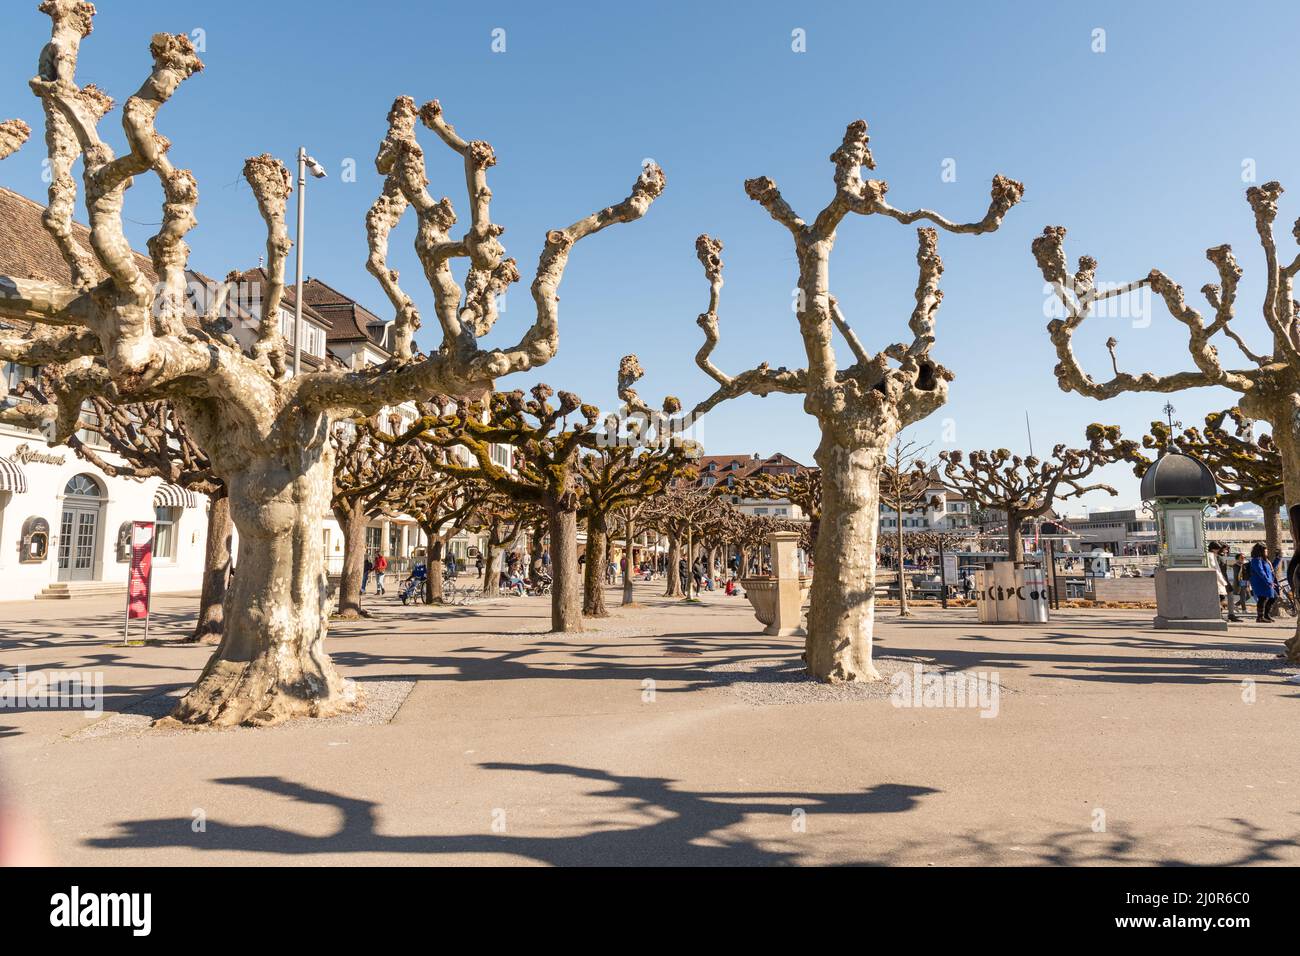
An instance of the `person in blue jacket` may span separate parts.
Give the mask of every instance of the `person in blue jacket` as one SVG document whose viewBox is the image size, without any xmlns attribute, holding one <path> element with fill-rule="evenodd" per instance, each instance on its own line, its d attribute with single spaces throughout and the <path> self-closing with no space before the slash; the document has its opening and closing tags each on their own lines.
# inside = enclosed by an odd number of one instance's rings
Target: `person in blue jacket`
<svg viewBox="0 0 1300 956">
<path fill-rule="evenodd" d="M 1273 567 L 1267 556 L 1267 550 L 1263 544 L 1257 544 L 1252 548 L 1250 564 L 1250 584 L 1257 601 L 1257 623 L 1273 623 L 1270 612 L 1277 599 L 1277 582 Z"/>
</svg>

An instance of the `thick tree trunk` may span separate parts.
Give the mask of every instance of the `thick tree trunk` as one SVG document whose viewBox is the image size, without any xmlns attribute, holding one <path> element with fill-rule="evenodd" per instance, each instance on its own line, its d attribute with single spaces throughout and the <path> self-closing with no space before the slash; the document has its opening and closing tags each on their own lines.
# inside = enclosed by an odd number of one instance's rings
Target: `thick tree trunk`
<svg viewBox="0 0 1300 956">
<path fill-rule="evenodd" d="M 667 582 L 664 597 L 679 597 L 682 593 L 680 578 L 678 567 L 681 555 L 681 545 L 676 535 L 669 535 L 669 548 L 667 556 L 666 574 Z"/>
<path fill-rule="evenodd" d="M 1015 562 L 1020 562 L 1024 560 L 1024 546 L 1021 531 L 1022 516 L 1014 510 L 1007 510 L 1007 523 L 1008 560 Z"/>
<path fill-rule="evenodd" d="M 630 606 L 634 604 L 633 583 L 634 568 L 633 563 L 634 528 L 630 519 L 625 522 L 624 535 L 624 542 L 622 606 Z"/>
<path fill-rule="evenodd" d="M 875 570 L 878 523 L 878 487 L 885 452 L 879 447 L 841 447 L 825 434 L 815 456 L 822 471 L 823 493 L 822 521 L 817 547 L 805 648 L 806 663 L 811 676 L 830 682 L 878 680 L 880 676 L 872 664 Z"/>
<path fill-rule="evenodd" d="M 229 579 L 233 527 L 228 496 L 224 493 L 211 498 L 209 504 L 202 589 L 196 626 L 188 641 L 217 644 L 222 636 L 224 620 L 224 600 Z"/>
<path fill-rule="evenodd" d="M 439 604 L 443 602 L 443 597 L 445 549 L 444 542 L 433 529 L 425 528 L 424 530 L 429 542 L 429 556 L 427 560 L 428 573 L 425 587 L 424 604 Z"/>
<path fill-rule="evenodd" d="M 1279 402 L 1276 406 L 1262 407 L 1245 399 L 1241 402 L 1243 410 L 1252 417 L 1268 420 L 1272 427 L 1272 436 L 1277 445 L 1282 466 L 1285 502 L 1289 517 L 1293 556 L 1289 558 L 1284 573 L 1288 573 L 1295 553 L 1300 552 L 1300 424 L 1300 396 L 1292 395 L 1290 402 Z M 1297 616 L 1295 633 L 1285 642 L 1285 656 L 1289 662 L 1300 663 L 1300 616 Z M 1291 581 L 1293 591 L 1299 582 Z"/>
<path fill-rule="evenodd" d="M 484 563 L 484 570 L 481 585 L 482 594 L 487 597 L 497 596 L 499 588 L 499 573 L 495 568 L 497 553 L 496 548 L 489 535 L 485 540 L 483 551 Z"/>
<path fill-rule="evenodd" d="M 540 580 L 544 567 L 542 555 L 547 528 L 539 526 L 532 529 L 530 537 L 530 554 L 529 579 L 535 583 Z"/>
<path fill-rule="evenodd" d="M 255 459 L 241 472 L 225 476 L 230 495 L 232 520 L 240 535 L 236 571 L 226 596 L 224 637 L 199 678 L 173 711 L 170 722 L 224 726 L 273 723 L 299 716 L 326 717 L 349 711 L 357 704 L 356 686 L 338 675 L 323 646 L 327 627 L 328 584 L 323 559 L 321 517 L 329 506 L 334 457 L 327 443 L 299 450 L 305 460 Z"/>
<path fill-rule="evenodd" d="M 599 519 L 592 519 L 588 523 L 583 595 L 583 616 L 599 618 L 608 616 L 604 595 L 604 581 L 606 572 L 608 533 L 604 522 Z"/>
<path fill-rule="evenodd" d="M 577 564 L 577 511 L 547 504 L 548 524 L 551 543 L 552 573 L 552 631 L 560 633 L 582 631 L 582 586 Z"/>
<path fill-rule="evenodd" d="M 338 592 L 336 615 L 342 619 L 356 619 L 369 616 L 363 607 L 361 590 L 364 576 L 367 518 L 358 504 L 336 506 L 333 512 L 344 538 L 344 556 Z"/>
<path fill-rule="evenodd" d="M 1270 561 L 1275 554 L 1282 552 L 1282 527 L 1280 503 L 1274 501 L 1263 505 L 1263 517 L 1266 542 L 1265 541 Z"/>
</svg>

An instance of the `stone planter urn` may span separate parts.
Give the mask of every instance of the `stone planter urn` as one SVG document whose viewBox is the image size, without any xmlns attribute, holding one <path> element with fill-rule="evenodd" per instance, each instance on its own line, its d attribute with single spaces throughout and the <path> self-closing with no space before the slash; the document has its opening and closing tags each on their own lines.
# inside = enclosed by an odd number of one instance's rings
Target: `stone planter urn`
<svg viewBox="0 0 1300 956">
<path fill-rule="evenodd" d="M 802 608 L 808 597 L 813 577 L 799 574 L 796 549 L 799 536 L 797 532 L 784 531 L 775 533 L 768 538 L 772 556 L 773 576 L 744 578 L 739 582 L 754 609 L 756 618 L 765 626 L 764 634 L 775 636 L 790 636 L 806 634 L 801 626 Z"/>
</svg>

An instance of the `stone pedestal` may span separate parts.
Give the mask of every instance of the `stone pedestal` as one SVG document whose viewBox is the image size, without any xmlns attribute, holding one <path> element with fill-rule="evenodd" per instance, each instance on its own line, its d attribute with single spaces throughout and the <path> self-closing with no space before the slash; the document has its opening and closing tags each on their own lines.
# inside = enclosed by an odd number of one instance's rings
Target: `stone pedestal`
<svg viewBox="0 0 1300 956">
<path fill-rule="evenodd" d="M 769 537 L 773 575 L 769 578 L 743 579 L 741 583 L 759 621 L 766 625 L 765 634 L 777 636 L 804 635 L 805 631 L 801 626 L 802 608 L 811 584 L 811 577 L 800 577 L 798 563 L 797 546 L 800 535 L 796 532 L 776 532 Z"/>
<path fill-rule="evenodd" d="M 1216 631 L 1228 631 L 1227 622 L 1223 619 L 1219 601 L 1217 575 L 1213 568 L 1158 568 L 1155 575 L 1157 614 L 1154 619 L 1154 626 L 1159 629 L 1182 629 Z"/>
</svg>

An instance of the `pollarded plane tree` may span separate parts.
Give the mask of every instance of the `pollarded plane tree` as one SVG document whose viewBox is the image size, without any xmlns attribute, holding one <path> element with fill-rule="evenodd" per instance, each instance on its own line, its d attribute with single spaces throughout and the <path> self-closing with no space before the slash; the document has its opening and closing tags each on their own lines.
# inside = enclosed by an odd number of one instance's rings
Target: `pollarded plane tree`
<svg viewBox="0 0 1300 956">
<path fill-rule="evenodd" d="M 903 617 L 911 616 L 908 606 L 904 540 L 906 515 L 919 509 L 936 507 L 940 500 L 931 493 L 932 483 L 926 459 L 929 444 L 922 445 L 898 435 L 888 448 L 885 462 L 880 471 L 879 486 L 880 502 L 893 512 L 894 530 L 894 553 L 896 569 L 896 582 L 899 594 L 899 615 Z"/>
<path fill-rule="evenodd" d="M 1264 258 L 1264 291 L 1261 310 L 1270 341 L 1268 349 L 1255 352 L 1231 324 L 1236 316 L 1238 283 L 1243 273 L 1229 244 L 1212 247 L 1205 253 L 1218 275 L 1219 283 L 1208 283 L 1200 289 L 1214 315 L 1210 321 L 1187 301 L 1182 287 L 1157 268 L 1130 284 L 1101 292 L 1096 291 L 1097 259 L 1081 255 L 1076 272 L 1071 276 L 1064 247 L 1066 228 L 1048 225 L 1031 246 L 1037 264 L 1063 306 L 1064 315 L 1049 322 L 1048 330 L 1059 360 L 1054 372 L 1062 389 L 1104 401 L 1131 392 L 1175 392 L 1191 388 L 1221 386 L 1240 393 L 1239 407 L 1245 417 L 1269 423 L 1280 460 L 1293 543 L 1300 555 L 1300 310 L 1293 296 L 1296 275 L 1300 272 L 1300 254 L 1284 263 L 1277 250 L 1274 228 L 1283 187 L 1276 181 L 1247 188 L 1246 193 Z M 1093 378 L 1081 367 L 1073 348 L 1073 336 L 1098 301 L 1135 290 L 1146 286 L 1161 298 L 1171 315 L 1186 326 L 1192 369 L 1165 374 L 1120 371 L 1115 338 L 1107 339 L 1114 375 L 1103 382 Z M 1213 340 L 1220 334 L 1232 343 L 1245 361 L 1236 369 L 1225 364 Z M 1295 633 L 1286 643 L 1287 659 L 1300 663 L 1300 619 Z M 1300 223 L 1297 219 L 1291 234 L 1300 242 Z"/>
<path fill-rule="evenodd" d="M 582 598 L 577 556 L 578 513 L 580 503 L 578 461 L 581 450 L 596 445 L 599 411 L 568 391 L 555 392 L 546 384 L 537 384 L 526 397 L 522 391 L 493 392 L 486 403 L 460 400 L 451 413 L 426 415 L 395 440 L 398 444 L 418 440 L 446 448 L 461 447 L 469 451 L 469 463 L 461 463 L 449 456 L 443 463 L 430 463 L 450 476 L 483 481 L 500 495 L 521 505 L 536 505 L 547 511 L 552 565 L 552 629 L 557 632 L 581 631 Z M 492 445 L 507 445 L 513 449 L 512 467 L 507 468 L 492 457 Z"/>
<path fill-rule="evenodd" d="M 938 252 L 938 230 L 977 235 L 994 231 L 1023 194 L 1023 185 L 999 175 L 994 178 L 987 213 L 976 222 L 956 223 L 928 209 L 901 211 L 886 201 L 886 182 L 862 179 L 861 168 L 875 169 L 864 121 L 849 124 L 842 142 L 831 155 L 835 190 L 828 204 L 809 221 L 795 212 L 769 177 L 746 180 L 745 191 L 790 233 L 798 265 L 797 319 L 808 365 L 800 369 L 771 368 L 767 362 L 733 376 L 722 371 L 710 358 L 719 340 L 719 297 L 722 286 L 722 242 L 705 235 L 695 245 L 710 286 L 708 310 L 697 318 L 706 340 L 696 357 L 697 365 L 717 383 L 717 390 L 687 413 L 690 421 L 725 400 L 745 395 L 802 394 L 805 411 L 817 420 L 822 436 L 814 458 L 821 469 L 822 507 L 804 658 L 811 676 L 827 681 L 879 680 L 871 659 L 879 476 L 889 442 L 903 429 L 943 406 L 952 374 L 932 357 L 943 265 Z M 905 225 L 925 221 L 932 226 L 917 229 L 919 275 L 909 325 L 912 339 L 871 353 L 852 329 L 830 287 L 829 265 L 838 227 L 849 214 L 889 218 Z M 841 367 L 832 340 L 837 330 L 847 344 L 853 360 Z"/>
<path fill-rule="evenodd" d="M 83 0 L 43 0 L 53 28 L 30 85 L 44 107 L 51 180 L 45 224 L 72 272 L 69 285 L 14 276 L 0 277 L 0 316 L 37 323 L 28 331 L 0 334 L 0 359 L 32 366 L 59 365 L 69 387 L 57 410 L 19 405 L 0 414 L 4 420 L 45 429 L 54 444 L 74 433 L 83 400 L 96 396 L 115 404 L 169 399 L 228 490 L 239 541 L 238 572 L 226 597 L 224 638 L 196 683 L 175 708 L 172 719 L 189 724 L 271 723 L 295 716 L 326 716 L 355 706 L 355 686 L 341 679 L 325 651 L 327 589 L 320 522 L 330 503 L 332 465 L 331 423 L 436 393 L 483 394 L 501 376 L 543 365 L 558 347 L 557 288 L 575 243 L 609 226 L 639 219 L 664 186 L 659 168 L 647 164 L 628 198 L 546 235 L 533 285 L 536 317 L 516 345 L 502 349 L 479 346 L 496 318 L 495 295 L 520 275 L 498 240 L 503 228 L 492 221 L 487 171 L 496 161 L 488 143 L 463 140 L 448 124 L 436 99 L 419 108 L 408 96 L 396 99 L 376 161 L 384 189 L 366 218 L 370 265 L 395 306 L 391 362 L 361 370 L 328 368 L 290 377 L 278 315 L 290 242 L 284 214 L 292 180 L 283 164 L 265 154 L 246 161 L 244 172 L 267 228 L 267 286 L 249 353 L 219 327 L 231 293 L 228 283 L 211 298 L 205 316 L 186 322 L 187 234 L 194 226 L 198 191 L 194 177 L 169 159 L 170 143 L 154 126 L 159 112 L 186 79 L 203 69 L 188 36 L 157 34 L 151 40 L 152 71 L 122 110 L 127 150 L 119 157 L 97 129 L 113 101 L 95 85 L 79 86 L 76 73 L 80 44 L 91 33 L 94 5 Z M 412 350 L 420 315 L 386 263 L 388 235 L 409 206 L 416 210 L 416 251 L 432 290 L 442 343 L 425 358 Z M 463 159 L 471 210 L 470 225 L 458 239 L 450 234 L 456 218 L 449 199 L 435 201 L 426 190 L 424 155 L 414 133 L 420 122 Z M 134 176 L 155 174 L 164 192 L 161 227 L 148 243 L 156 286 L 138 268 L 123 229 L 123 200 Z M 91 249 L 81 248 L 71 229 L 78 190 L 71 170 L 80 158 Z M 12 152 L 28 135 L 21 123 L 8 122 L 0 133 L 0 156 Z M 463 289 L 453 276 L 452 263 L 468 262 Z"/>
<path fill-rule="evenodd" d="M 660 492 L 690 466 L 686 447 L 672 442 L 663 446 L 639 449 L 626 444 L 603 447 L 579 457 L 580 516 L 585 520 L 587 536 L 584 567 L 583 614 L 589 617 L 608 617 L 604 594 L 604 584 L 610 539 L 611 518 L 616 513 L 628 513 Z M 624 523 L 626 558 L 624 589 L 626 597 L 631 558 L 632 518 L 628 515 Z"/>
<path fill-rule="evenodd" d="M 1139 443 L 1121 438 L 1119 427 L 1094 425 L 1089 428 L 1089 437 L 1107 442 L 1123 458 L 1132 464 L 1136 475 L 1141 478 L 1153 462 L 1142 450 L 1154 451 L 1157 457 L 1173 450 L 1197 458 L 1209 468 L 1219 488 L 1218 503 L 1225 505 L 1249 503 L 1259 506 L 1263 512 L 1267 548 L 1270 555 L 1281 552 L 1282 543 L 1281 511 L 1285 500 L 1281 457 L 1271 435 L 1267 433 L 1255 434 L 1254 422 L 1236 407 L 1207 414 L 1204 428 L 1190 427 L 1176 433 L 1166 421 L 1152 421 L 1148 432 Z"/>
<path fill-rule="evenodd" d="M 210 460 L 199 448 L 169 402 L 151 402 L 117 405 L 93 396 L 84 404 L 82 427 L 97 434 L 99 441 L 88 444 L 75 432 L 65 442 L 80 457 L 108 475 L 135 479 L 160 478 L 166 483 L 208 497 L 203 577 L 195 626 L 187 641 L 216 644 L 222 636 L 224 616 L 223 603 L 231 569 L 232 523 L 226 485 L 213 471 Z M 62 383 L 59 366 L 52 366 L 39 376 L 23 380 L 13 393 L 18 402 L 57 407 Z"/>
<path fill-rule="evenodd" d="M 1057 502 L 1078 498 L 1092 492 L 1104 492 L 1112 496 L 1118 494 L 1114 488 L 1103 483 L 1083 484 L 1095 469 L 1116 460 L 1116 454 L 1095 443 L 1086 449 L 1071 449 L 1062 444 L 1055 445 L 1049 458 L 1014 455 L 1007 449 L 973 451 L 965 455 L 959 450 L 941 452 L 939 457 L 944 463 L 939 475 L 944 486 L 975 506 L 1005 515 L 1008 561 L 1024 561 L 1023 522 L 1047 515 Z"/>
</svg>

